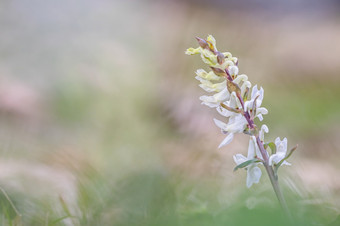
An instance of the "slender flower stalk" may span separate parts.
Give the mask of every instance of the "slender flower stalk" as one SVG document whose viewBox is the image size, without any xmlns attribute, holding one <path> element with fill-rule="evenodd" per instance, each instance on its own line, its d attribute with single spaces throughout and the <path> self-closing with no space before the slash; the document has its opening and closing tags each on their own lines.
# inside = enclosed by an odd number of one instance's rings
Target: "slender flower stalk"
<svg viewBox="0 0 340 226">
<path fill-rule="evenodd" d="M 247 158 L 241 154 L 237 154 L 233 156 L 236 166 L 234 171 L 240 168 L 245 168 L 247 171 L 247 180 L 246 184 L 249 189 L 255 183 L 259 183 L 262 174 L 261 170 L 258 166 L 263 165 L 268 175 L 275 193 L 281 206 L 289 218 L 292 218 L 279 185 L 278 176 L 277 171 L 281 165 L 291 165 L 286 161 L 296 149 L 297 146 L 287 152 L 287 137 L 282 140 L 278 137 L 274 142 L 265 142 L 264 138 L 264 134 L 269 132 L 268 127 L 264 124 L 259 128 L 254 121 L 256 119 L 263 120 L 263 115 L 268 114 L 268 110 L 261 106 L 264 96 L 264 91 L 262 87 L 258 89 L 257 85 L 252 87 L 251 83 L 245 74 L 239 74 L 238 59 L 228 52 L 218 52 L 216 45 L 216 41 L 213 36 L 209 35 L 206 39 L 196 37 L 199 47 L 186 49 L 186 54 L 191 55 L 200 54 L 203 61 L 210 67 L 211 71 L 207 72 L 202 69 L 196 71 L 196 79 L 201 83 L 199 86 L 209 93 L 214 93 L 210 96 L 205 95 L 200 97 L 201 103 L 211 108 L 215 108 L 220 115 L 226 118 L 226 122 L 214 119 L 215 123 L 226 136 L 219 146 L 220 148 L 232 142 L 234 135 L 241 132 L 250 136 Z"/>
</svg>

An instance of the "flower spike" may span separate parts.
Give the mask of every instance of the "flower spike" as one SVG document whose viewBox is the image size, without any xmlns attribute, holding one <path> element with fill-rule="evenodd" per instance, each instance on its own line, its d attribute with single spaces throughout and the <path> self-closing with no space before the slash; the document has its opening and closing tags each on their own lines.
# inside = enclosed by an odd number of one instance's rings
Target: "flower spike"
<svg viewBox="0 0 340 226">
<path fill-rule="evenodd" d="M 221 52 L 217 50 L 215 38 L 211 34 L 205 39 L 196 37 L 199 47 L 186 49 L 186 54 L 191 55 L 200 54 L 202 61 L 212 70 L 208 72 L 202 69 L 196 71 L 196 79 L 201 83 L 199 86 L 206 91 L 213 94 L 209 96 L 204 95 L 199 98 L 203 104 L 211 108 L 215 108 L 220 115 L 224 117 L 224 120 L 214 119 L 216 126 L 220 128 L 222 133 L 227 135 L 217 148 L 221 148 L 232 142 L 235 134 L 242 133 L 250 135 L 247 158 L 241 154 L 237 154 L 232 157 L 237 165 L 234 170 L 235 171 L 240 168 L 245 168 L 247 172 L 246 184 L 249 189 L 254 183 L 259 183 L 262 172 L 260 166 L 263 166 L 267 172 L 279 201 L 288 216 L 290 216 L 290 214 L 283 196 L 279 188 L 277 172 L 278 168 L 282 165 L 291 165 L 285 160 L 289 158 L 296 148 L 287 153 L 287 137 L 282 140 L 278 137 L 275 141 L 265 142 L 264 134 L 269 132 L 268 127 L 264 124 L 260 127 L 255 126 L 255 119 L 263 120 L 263 115 L 268 114 L 268 110 L 261 106 L 264 98 L 264 89 L 255 85 L 253 87 L 247 76 L 243 74 L 239 74 L 239 60 L 229 52 Z M 270 155 L 267 151 L 268 146 L 271 150 Z"/>
</svg>

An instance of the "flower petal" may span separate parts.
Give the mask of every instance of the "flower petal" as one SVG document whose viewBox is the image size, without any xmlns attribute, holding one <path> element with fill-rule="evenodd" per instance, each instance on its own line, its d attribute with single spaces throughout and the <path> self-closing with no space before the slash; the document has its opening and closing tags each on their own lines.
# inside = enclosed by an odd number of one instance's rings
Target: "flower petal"
<svg viewBox="0 0 340 226">
<path fill-rule="evenodd" d="M 269 127 L 268 129 L 267 125 L 263 124 L 261 127 L 261 131 L 265 132 L 266 133 L 270 132 L 269 131 Z"/>
<path fill-rule="evenodd" d="M 280 137 L 277 137 L 275 140 L 275 145 L 278 146 L 280 142 L 281 142 Z"/>
<path fill-rule="evenodd" d="M 269 165 L 272 165 L 273 163 L 277 164 L 278 163 L 283 159 L 285 158 L 285 153 L 277 153 L 272 155 L 271 155 L 269 159 Z"/>
<path fill-rule="evenodd" d="M 260 168 L 256 166 L 252 166 L 248 168 L 247 173 L 247 181 L 246 183 L 248 188 L 250 188 L 251 187 L 253 183 L 258 183 L 261 177 L 262 173 Z"/>
<path fill-rule="evenodd" d="M 226 131 L 234 133 L 242 133 L 244 130 L 248 122 L 247 121 L 241 114 L 237 114 L 236 116 L 232 117 L 230 117 L 226 130 Z"/>
<path fill-rule="evenodd" d="M 188 48 L 185 52 L 186 55 L 192 55 L 200 53 L 200 47 L 195 49 L 193 48 Z"/>
<path fill-rule="evenodd" d="M 220 105 L 218 104 L 214 101 L 214 100 L 213 96 L 208 96 L 204 95 L 199 98 L 202 102 L 202 104 L 206 105 L 212 108 L 214 108 Z"/>
<path fill-rule="evenodd" d="M 285 138 L 281 141 L 279 137 L 275 139 L 276 151 L 276 153 L 280 153 L 285 156 L 287 151 L 287 138 Z"/>
<path fill-rule="evenodd" d="M 248 79 L 247 75 L 243 74 L 239 75 L 232 81 L 237 84 L 238 84 L 242 81 L 247 81 Z"/>
<path fill-rule="evenodd" d="M 213 118 L 214 122 L 216 125 L 218 127 L 222 130 L 226 130 L 227 126 L 227 124 L 221 121 L 214 118 L 214 120 Z"/>
<path fill-rule="evenodd" d="M 248 87 L 249 89 L 251 87 L 251 83 L 248 81 L 244 81 L 240 88 L 241 90 L 242 97 L 244 95 Z"/>
<path fill-rule="evenodd" d="M 238 75 L 239 70 L 237 66 L 230 66 L 228 70 L 229 74 L 233 76 Z"/>
<path fill-rule="evenodd" d="M 287 142 L 288 142 L 286 137 L 285 137 L 282 142 L 283 142 L 284 150 L 285 155 L 287 152 Z"/>
<path fill-rule="evenodd" d="M 251 99 L 256 99 L 254 98 L 258 95 L 256 95 L 259 90 L 258 91 L 257 84 L 254 86 L 253 87 L 251 95 Z"/>
<path fill-rule="evenodd" d="M 255 156 L 255 144 L 253 138 L 252 140 L 252 136 L 249 141 L 248 152 L 247 158 L 249 159 L 253 159 Z"/>
<path fill-rule="evenodd" d="M 239 114 L 231 111 L 228 111 L 228 110 L 220 106 L 219 105 L 216 109 L 218 113 L 225 117 L 235 116 L 237 114 Z"/>
<path fill-rule="evenodd" d="M 268 110 L 264 107 L 260 107 L 256 109 L 256 113 L 259 114 L 265 115 L 268 114 Z"/>
<path fill-rule="evenodd" d="M 196 76 L 195 78 L 201 81 L 201 84 L 199 86 L 204 90 L 208 92 L 219 92 L 224 91 L 222 90 L 226 88 L 226 81 L 223 81 L 219 83 L 211 83 L 210 81 L 199 78 L 201 77 Z"/>
<path fill-rule="evenodd" d="M 227 136 L 221 143 L 218 147 L 219 148 L 220 148 L 228 144 L 233 140 L 234 134 L 233 133 L 229 133 Z"/>
<path fill-rule="evenodd" d="M 251 138 L 253 141 L 255 149 L 255 152 L 257 157 L 263 160 L 263 158 L 262 153 L 261 153 L 259 148 L 257 144 L 256 137 L 255 136 L 251 136 Z M 268 154 L 267 150 L 266 153 Z"/>
<path fill-rule="evenodd" d="M 214 97 L 218 102 L 222 102 L 226 100 L 226 99 L 230 99 L 230 94 L 227 88 L 225 87 L 223 90 L 218 93 L 214 95 Z"/>
<path fill-rule="evenodd" d="M 244 156 L 241 154 L 237 154 L 233 156 L 234 161 L 237 165 L 242 164 L 242 163 L 247 161 L 248 159 Z"/>
<path fill-rule="evenodd" d="M 261 127 L 261 129 L 259 133 L 259 136 L 261 141 L 264 142 L 264 134 L 269 132 L 269 129 L 268 128 L 264 123 Z"/>
<path fill-rule="evenodd" d="M 211 80 L 216 81 L 221 80 L 221 77 L 220 77 L 216 75 L 211 71 L 208 73 L 203 69 L 199 69 L 196 71 L 196 75 L 202 78 L 210 81 Z"/>
<path fill-rule="evenodd" d="M 292 164 L 290 163 L 285 160 L 286 161 L 283 161 L 282 165 L 286 165 L 290 166 Z"/>
</svg>

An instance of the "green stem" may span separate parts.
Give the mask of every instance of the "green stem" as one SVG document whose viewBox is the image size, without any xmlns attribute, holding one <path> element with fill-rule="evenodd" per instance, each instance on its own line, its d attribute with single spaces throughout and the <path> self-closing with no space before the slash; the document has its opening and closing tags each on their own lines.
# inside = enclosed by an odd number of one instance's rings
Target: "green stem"
<svg viewBox="0 0 340 226">
<path fill-rule="evenodd" d="M 0 189 L 0 190 L 6 198 L 15 212 L 20 219 L 21 217 L 22 216 L 13 203 L 5 191 L 1 186 Z"/>
<path fill-rule="evenodd" d="M 257 144 L 263 157 L 264 163 L 263 163 L 268 175 L 275 193 L 278 200 L 282 208 L 289 219 L 290 221 L 292 220 L 292 216 L 290 212 L 282 192 L 280 188 L 277 173 L 276 175 L 272 167 L 272 166 L 269 165 L 269 161 L 267 152 L 266 152 L 262 142 L 261 141 L 258 135 L 256 137 Z"/>
<path fill-rule="evenodd" d="M 269 164 L 269 157 L 267 151 L 266 151 L 262 142 L 257 132 L 255 136 L 256 137 L 256 141 L 261 153 L 263 160 L 263 164 L 266 170 L 271 182 L 273 188 L 277 198 L 280 204 L 286 215 L 292 223 L 292 216 L 288 208 L 287 204 L 285 200 L 282 192 L 279 185 L 278 178 L 277 174 L 274 172 L 273 168 Z M 257 127 L 256 126 L 253 120 L 250 116 L 249 112 L 245 109 L 244 101 L 240 94 L 241 93 L 237 93 L 237 96 L 241 104 L 243 111 L 243 115 L 247 121 L 250 128 L 250 129 L 254 129 Z M 232 81 L 231 78 L 226 78 Z"/>
</svg>

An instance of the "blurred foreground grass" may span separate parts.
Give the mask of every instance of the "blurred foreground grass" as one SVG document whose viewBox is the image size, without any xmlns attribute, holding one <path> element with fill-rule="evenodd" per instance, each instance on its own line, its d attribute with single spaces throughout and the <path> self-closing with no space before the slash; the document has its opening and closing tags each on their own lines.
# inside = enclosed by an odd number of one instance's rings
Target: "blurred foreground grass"
<svg viewBox="0 0 340 226">
<path fill-rule="evenodd" d="M 5 197 L 1 196 L 2 225 L 66 225 L 70 224 L 81 225 L 188 225 L 263 225 L 322 225 L 334 220 L 334 211 L 331 206 L 320 203 L 303 203 L 302 198 L 286 192 L 290 204 L 294 203 L 290 208 L 294 216 L 294 224 L 290 224 L 275 201 L 270 189 L 260 192 L 256 191 L 256 196 L 250 197 L 249 190 L 242 189 L 232 203 L 223 203 L 216 199 L 216 193 L 212 189 L 211 184 L 204 180 L 199 182 L 179 184 L 179 180 L 169 175 L 161 174 L 157 171 L 145 171 L 133 174 L 127 177 L 117 185 L 109 185 L 106 179 L 100 180 L 97 176 L 87 183 L 80 183 L 78 194 L 78 209 L 75 217 L 75 210 L 66 205 L 60 209 L 55 207 L 63 203 L 49 202 L 48 198 L 44 200 L 36 200 L 20 193 L 10 193 L 13 202 L 23 214 L 22 219 L 18 218 Z M 338 225 L 338 221 L 332 225 Z"/>
</svg>

